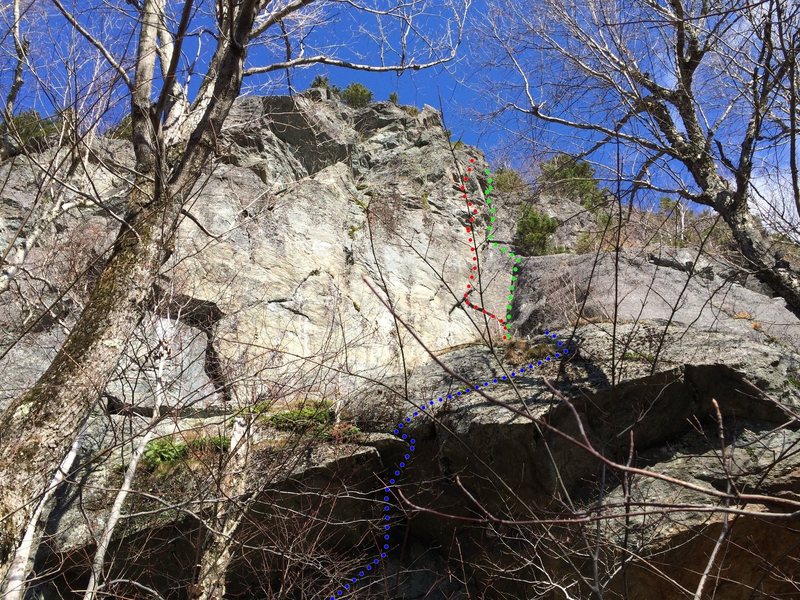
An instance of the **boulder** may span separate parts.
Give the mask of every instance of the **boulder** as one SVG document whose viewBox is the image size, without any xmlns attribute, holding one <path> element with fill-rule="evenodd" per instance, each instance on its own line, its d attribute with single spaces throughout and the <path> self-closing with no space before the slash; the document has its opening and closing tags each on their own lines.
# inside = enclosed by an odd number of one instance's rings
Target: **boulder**
<svg viewBox="0 0 800 600">
<path fill-rule="evenodd" d="M 688 330 L 706 330 L 736 334 L 741 339 L 787 344 L 796 351 L 800 346 L 800 322 L 788 309 L 784 301 L 754 291 L 719 276 L 701 259 L 698 270 L 685 267 L 692 260 L 686 252 L 679 253 L 685 260 L 679 264 L 675 258 L 656 259 L 657 264 L 633 251 L 622 251 L 618 261 L 613 253 L 578 255 L 563 255 L 531 257 L 524 262 L 520 274 L 520 287 L 515 300 L 515 321 L 521 333 L 535 332 L 548 327 L 561 327 L 589 322 L 625 322 L 644 321 L 681 326 Z"/>
</svg>

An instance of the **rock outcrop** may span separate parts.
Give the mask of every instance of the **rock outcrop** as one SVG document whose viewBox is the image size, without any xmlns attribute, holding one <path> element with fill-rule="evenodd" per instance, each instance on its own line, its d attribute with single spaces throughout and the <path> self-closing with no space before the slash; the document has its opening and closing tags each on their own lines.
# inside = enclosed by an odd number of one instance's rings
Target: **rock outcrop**
<svg viewBox="0 0 800 600">
<path fill-rule="evenodd" d="M 404 476 L 404 496 L 427 511 L 405 506 L 400 520 L 406 551 L 389 558 L 393 598 L 531 597 L 530 584 L 545 573 L 574 587 L 573 597 L 589 597 L 592 564 L 586 553 L 587 539 L 628 557 L 604 584 L 613 594 L 625 588 L 629 597 L 670 597 L 675 586 L 690 589 L 723 524 L 716 492 L 734 484 L 778 498 L 800 498 L 797 416 L 800 412 L 800 322 L 779 299 L 746 286 L 713 257 L 694 255 L 691 249 L 529 257 L 518 263 L 486 244 L 479 252 L 481 305 L 502 310 L 507 304 L 510 268 L 519 264 L 511 308 L 514 346 L 505 346 L 499 322 L 465 307 L 462 299 L 472 270 L 467 213 L 459 189 L 471 156 L 483 187 L 488 187 L 485 158 L 475 147 L 450 148 L 439 114 L 428 106 L 415 115 L 389 102 L 353 110 L 318 88 L 294 97 L 243 97 L 233 106 L 214 164 L 187 200 L 176 244 L 150 305 L 87 429 L 74 484 L 56 498 L 35 572 L 57 579 L 39 588 L 44 597 L 57 597 L 54 586 L 78 586 L 131 449 L 150 427 L 156 439 L 225 435 L 237 410 L 255 414 L 253 440 L 257 457 L 247 495 L 255 529 L 238 534 L 243 548 L 269 545 L 255 523 L 280 523 L 281 516 L 327 515 L 306 532 L 324 551 L 342 556 L 370 545 L 380 513 L 373 491 L 383 489 L 383 474 L 403 459 L 409 445 L 388 433 L 422 403 L 437 401 L 428 418 L 415 418 L 405 429 L 417 439 L 416 455 Z M 38 378 L 72 326 L 113 238 L 130 180 L 131 151 L 123 140 L 99 139 L 88 156 L 89 169 L 72 174 L 64 199 L 79 204 L 34 246 L 15 286 L 1 295 L 0 408 Z M 199 520 L 214 503 L 211 475 L 189 459 L 181 468 L 138 475 L 128 517 L 114 538 L 114 553 L 166 597 L 182 597 L 197 561 Z M 765 502 L 738 516 L 730 541 L 753 552 L 728 554 L 719 564 L 727 582 L 717 588 L 717 598 L 780 597 L 795 576 L 796 517 L 770 518 L 780 508 Z M 0 243 L 9 244 L 29 211 L 39 216 L 40 166 L 61 156 L 51 149 L 37 162 L 19 156 L 0 165 Z M 359 426 L 359 436 L 344 443 L 333 435 L 301 448 L 297 437 L 278 435 L 264 415 L 306 399 L 334 400 L 338 424 Z M 589 534 L 530 524 L 543 517 L 597 515 L 648 502 L 690 503 L 696 510 L 651 517 L 608 518 Z M 495 194 L 495 240 L 511 243 L 524 194 Z M 582 435 L 576 416 L 592 445 L 609 459 L 663 476 L 623 478 L 574 441 Z M 230 594 L 244 593 L 255 572 L 270 572 L 270 558 L 249 555 L 232 567 L 238 576 Z M 555 242 L 570 247 L 591 217 L 578 215 Z M 544 197 L 540 208 L 560 218 L 581 210 Z M 545 535 L 568 554 L 549 553 L 529 540 Z M 318 578 L 346 576 L 317 563 L 303 566 Z M 152 573 L 171 559 L 171 580 Z M 93 202 L 79 199 L 91 183 L 98 195 Z M 557 598 L 558 581 L 536 596 Z M 473 228 L 484 232 L 490 218 L 479 217 Z M 759 573 L 756 551 L 770 568 Z M 415 332 L 416 340 L 383 302 Z"/>
<path fill-rule="evenodd" d="M 184 369 L 183 356 L 171 368 L 186 372 L 182 387 L 200 391 L 210 378 L 220 393 L 203 398 L 207 407 L 236 395 L 256 397 L 268 387 L 227 387 L 217 380 L 227 368 L 230 379 L 278 380 L 296 367 L 298 358 L 324 363 L 327 374 L 310 377 L 325 397 L 348 394 L 366 379 L 396 373 L 424 362 L 428 356 L 394 320 L 378 296 L 363 283 L 366 278 L 414 328 L 432 351 L 479 340 L 485 326 L 458 308 L 472 266 L 465 231 L 468 215 L 457 191 L 471 155 L 478 157 L 477 169 L 488 168 L 479 150 L 464 147 L 452 153 L 438 114 L 427 106 L 415 117 L 390 102 L 355 111 L 314 91 L 293 97 L 246 97 L 237 101 L 226 123 L 219 160 L 186 202 L 186 217 L 178 232 L 175 251 L 163 273 L 158 311 L 166 320 L 158 328 L 194 327 L 196 337 L 206 337 L 206 355 L 196 357 L 199 363 L 217 363 L 219 374 Z M 64 219 L 48 242 L 49 250 L 78 242 L 77 231 L 93 244 L 93 255 L 100 261 L 117 225 L 110 212 L 119 212 L 127 189 L 122 173 L 131 166 L 131 149 L 119 140 L 99 140 L 92 169 L 82 177 L 93 182 L 104 205 L 90 204 Z M 5 164 L 14 200 L 3 212 L 3 242 L 35 203 L 36 167 Z M 45 331 L 0 361 L 0 369 L 14 390 L 28 385 L 48 360 L 30 361 L 22 347 L 53 347 L 53 318 L 41 325 Z M 505 284 L 496 277 L 509 263 L 487 251 L 482 258 L 487 304 L 499 305 Z M 108 393 L 126 403 L 144 378 L 134 366 L 143 352 L 131 347 L 131 359 Z M 43 312 L 62 290 L 46 288 L 22 277 L 40 298 L 37 309 Z M 197 306 L 214 306 L 215 318 L 197 329 Z M 52 262 L 43 249 L 35 251 L 30 263 Z M 6 304 L 19 311 L 19 298 L 9 294 Z M 74 309 L 62 316 L 67 329 L 76 314 Z M 152 340 L 153 326 L 138 337 Z M 10 320 L 9 332 L 23 320 Z M 89 185 L 78 176 L 74 186 Z M 507 210 L 500 198 L 497 209 Z"/>
</svg>

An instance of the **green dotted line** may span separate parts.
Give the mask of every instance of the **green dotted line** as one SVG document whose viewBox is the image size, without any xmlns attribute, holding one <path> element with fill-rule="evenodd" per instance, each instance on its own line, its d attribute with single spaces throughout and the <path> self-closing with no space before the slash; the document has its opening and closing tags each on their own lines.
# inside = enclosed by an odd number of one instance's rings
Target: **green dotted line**
<svg viewBox="0 0 800 600">
<path fill-rule="evenodd" d="M 506 322 L 509 323 L 512 317 L 511 312 L 514 295 L 519 277 L 515 274 L 519 271 L 517 263 L 521 263 L 522 259 L 513 252 L 510 247 L 501 247 L 499 243 L 492 240 L 493 230 L 492 223 L 496 221 L 495 213 L 496 209 L 493 205 L 490 194 L 493 190 L 491 174 L 490 170 L 486 169 L 485 174 L 490 176 L 487 180 L 488 186 L 484 193 L 484 199 L 490 214 L 490 223 L 487 227 L 487 241 L 491 241 L 494 248 L 499 248 L 502 254 L 508 253 L 508 256 L 513 259 L 515 263 L 512 270 L 511 282 L 508 289 L 509 293 L 507 297 L 508 301 L 507 307 Z M 504 339 L 510 339 L 511 335 L 505 332 Z"/>
</svg>

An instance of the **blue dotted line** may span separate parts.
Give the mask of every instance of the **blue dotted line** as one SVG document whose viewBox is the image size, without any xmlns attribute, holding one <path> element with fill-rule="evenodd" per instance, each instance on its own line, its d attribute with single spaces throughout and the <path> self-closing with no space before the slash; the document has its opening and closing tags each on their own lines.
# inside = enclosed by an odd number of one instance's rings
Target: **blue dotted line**
<svg viewBox="0 0 800 600">
<path fill-rule="evenodd" d="M 373 565 L 379 565 L 382 559 L 386 559 L 390 537 L 389 532 L 391 525 L 387 523 L 392 518 L 389 514 L 391 508 L 389 495 L 391 488 L 387 486 L 384 490 L 383 502 L 384 522 L 384 541 L 379 557 L 374 559 L 360 570 L 356 576 L 351 577 L 349 581 L 329 596 L 329 600 L 336 600 L 351 590 L 352 585 L 368 576 L 373 569 Z M 389 485 L 395 485 L 402 472 L 410 460 L 415 449 L 416 440 L 402 430 L 415 418 L 421 415 L 432 415 L 430 408 L 438 403 L 430 399 L 427 404 L 423 404 L 409 416 L 405 417 L 396 427 L 392 433 L 409 444 L 408 452 L 404 454 L 403 460 L 393 472 L 393 476 L 389 480 Z M 454 393 L 439 397 L 438 404 L 445 402 L 445 398 L 449 400 L 489 386 L 507 381 L 509 376 L 504 375 L 489 381 L 484 381 L 482 385 L 476 385 Z M 552 357 L 548 355 L 545 359 L 530 363 L 527 367 L 524 366 L 509 373 L 512 378 L 552 361 Z M 565 348 L 554 353 L 556 360 L 567 356 L 570 349 Z M 557 340 L 557 335 L 545 330 L 544 335 L 554 340 Z M 558 340 L 557 347 L 563 347 L 563 341 Z"/>
</svg>

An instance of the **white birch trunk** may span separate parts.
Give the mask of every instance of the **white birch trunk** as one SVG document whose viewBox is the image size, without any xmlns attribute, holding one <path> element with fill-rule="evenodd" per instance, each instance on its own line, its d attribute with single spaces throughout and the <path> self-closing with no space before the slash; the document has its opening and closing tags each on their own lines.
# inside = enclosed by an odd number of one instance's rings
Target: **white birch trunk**
<svg viewBox="0 0 800 600">
<path fill-rule="evenodd" d="M 122 515 L 122 509 L 131 489 L 137 468 L 149 442 L 152 438 L 154 428 L 160 419 L 160 408 L 166 396 L 166 389 L 164 385 L 164 368 L 168 353 L 162 351 L 156 374 L 156 389 L 153 412 L 147 430 L 135 446 L 133 451 L 120 488 L 117 493 L 102 533 L 98 542 L 91 569 L 90 579 L 84 594 L 84 600 L 96 600 L 98 591 L 103 585 L 103 569 L 107 552 L 115 529 Z M 169 344 L 169 340 L 164 340 L 165 344 Z"/>
<path fill-rule="evenodd" d="M 47 490 L 39 502 L 27 526 L 21 543 L 10 566 L 2 596 L 3 600 L 22 600 L 25 592 L 25 583 L 32 553 L 37 546 L 35 542 L 37 537 L 37 526 L 45 506 L 50 500 L 55 491 L 64 480 L 72 465 L 82 444 L 86 429 L 84 425 L 52 479 Z"/>
<path fill-rule="evenodd" d="M 218 502 L 214 521 L 215 525 L 211 533 L 212 537 L 204 552 L 199 565 L 199 573 L 194 598 L 198 600 L 222 600 L 226 590 L 226 576 L 232 557 L 231 545 L 232 539 L 242 519 L 244 510 L 235 499 L 245 492 L 247 478 L 246 473 L 249 460 L 250 442 L 249 432 L 244 416 L 235 418 L 230 445 L 230 455 L 225 474 L 221 479 L 219 494 L 223 499 Z"/>
</svg>

